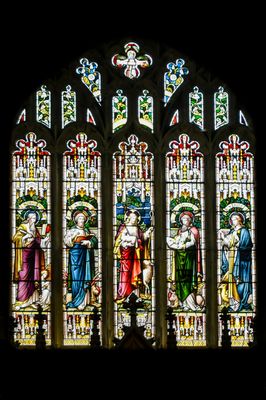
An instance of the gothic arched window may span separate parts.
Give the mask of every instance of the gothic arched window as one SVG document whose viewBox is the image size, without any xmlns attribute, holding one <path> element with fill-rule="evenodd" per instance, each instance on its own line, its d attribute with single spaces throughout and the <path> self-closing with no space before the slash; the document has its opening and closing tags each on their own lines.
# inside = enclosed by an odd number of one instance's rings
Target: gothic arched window
<svg viewBox="0 0 266 400">
<path fill-rule="evenodd" d="M 44 82 L 18 111 L 12 139 L 12 213 L 12 252 L 11 313 L 16 320 L 14 338 L 24 346 L 34 346 L 38 311 L 42 307 L 46 344 L 60 347 L 90 345 L 93 332 L 93 313 L 98 313 L 101 344 L 108 349 L 119 342 L 133 323 L 156 348 L 166 348 L 169 314 L 177 347 L 219 347 L 222 342 L 221 314 L 226 311 L 232 346 L 246 346 L 253 341 L 253 319 L 256 313 L 255 200 L 255 137 L 250 119 L 224 81 L 206 80 L 202 71 L 198 72 L 193 62 L 177 51 L 152 43 L 125 41 L 106 49 L 99 49 L 76 58 L 59 80 Z"/>
</svg>

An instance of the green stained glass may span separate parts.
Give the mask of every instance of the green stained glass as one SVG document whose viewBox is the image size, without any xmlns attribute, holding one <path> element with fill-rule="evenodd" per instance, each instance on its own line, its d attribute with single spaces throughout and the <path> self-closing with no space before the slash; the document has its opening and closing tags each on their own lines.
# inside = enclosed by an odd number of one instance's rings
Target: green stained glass
<svg viewBox="0 0 266 400">
<path fill-rule="evenodd" d="M 199 91 L 199 89 L 196 85 L 193 89 L 193 90 L 194 91 L 189 94 L 189 122 L 193 123 L 203 130 L 204 128 L 204 106 L 203 101 L 204 101 L 203 97 L 203 93 Z"/>
<path fill-rule="evenodd" d="M 128 115 L 128 104 L 127 97 L 123 95 L 123 91 L 121 90 L 117 90 L 117 96 L 113 96 L 112 101 L 112 118 L 113 132 L 117 131 L 125 125 L 127 121 Z"/>
<path fill-rule="evenodd" d="M 44 84 L 38 92 L 37 90 L 36 97 L 36 118 L 37 122 L 41 123 L 49 128 L 51 127 L 51 93 Z"/>
<path fill-rule="evenodd" d="M 229 98 L 228 93 L 224 91 L 224 89 L 221 85 L 218 90 L 219 91 L 214 94 L 214 120 L 215 130 L 229 123 Z"/>
<path fill-rule="evenodd" d="M 143 90 L 143 95 L 138 97 L 138 119 L 140 124 L 145 126 L 148 127 L 153 133 L 153 97 L 148 95 L 150 91 L 146 90 Z"/>
<path fill-rule="evenodd" d="M 72 91 L 70 85 L 68 85 L 67 87 L 66 85 L 66 90 L 62 92 L 62 98 L 61 102 L 62 110 L 62 128 L 63 128 L 70 123 L 76 121 L 76 95 L 75 91 Z"/>
</svg>

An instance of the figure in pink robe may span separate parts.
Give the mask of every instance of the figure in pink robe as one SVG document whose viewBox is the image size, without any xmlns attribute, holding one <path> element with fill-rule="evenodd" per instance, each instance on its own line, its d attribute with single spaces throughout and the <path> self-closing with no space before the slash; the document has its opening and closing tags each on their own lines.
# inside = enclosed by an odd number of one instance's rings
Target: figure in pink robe
<svg viewBox="0 0 266 400">
<path fill-rule="evenodd" d="M 16 301 L 17 299 L 17 309 L 29 306 L 38 301 L 39 295 L 37 289 L 40 288 L 41 276 L 41 271 L 45 269 L 45 262 L 44 253 L 42 246 L 47 245 L 48 236 L 45 241 L 41 238 L 41 234 L 36 226 L 37 215 L 34 211 L 30 211 L 27 215 L 26 221 L 19 226 L 13 238 L 15 246 L 14 280 L 18 285 Z"/>
</svg>

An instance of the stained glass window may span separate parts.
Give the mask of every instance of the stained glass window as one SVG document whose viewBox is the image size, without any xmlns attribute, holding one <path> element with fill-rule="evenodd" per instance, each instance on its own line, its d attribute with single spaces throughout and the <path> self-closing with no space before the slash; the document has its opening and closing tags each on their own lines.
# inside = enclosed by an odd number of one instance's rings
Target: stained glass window
<svg viewBox="0 0 266 400">
<path fill-rule="evenodd" d="M 164 100 L 165 106 L 166 106 L 172 96 L 178 88 L 184 81 L 183 75 L 188 75 L 189 71 L 188 68 L 184 67 L 185 61 L 182 59 L 177 59 L 175 63 L 173 62 L 168 63 L 167 66 L 168 71 L 164 73 Z"/>
<path fill-rule="evenodd" d="M 112 118 L 113 132 L 117 131 L 125 125 L 127 121 L 128 115 L 128 104 L 127 97 L 123 95 L 123 91 L 120 89 L 116 91 L 117 95 L 112 97 Z"/>
<path fill-rule="evenodd" d="M 232 346 L 246 346 L 253 339 L 252 320 L 255 311 L 256 299 L 256 293 L 255 284 L 256 280 L 255 253 L 254 183 L 254 174 L 253 155 L 248 150 L 250 145 L 245 141 L 241 141 L 238 135 L 232 133 L 227 141 L 221 141 L 220 146 L 221 152 L 216 155 L 217 204 L 218 275 L 218 294 L 219 314 L 225 306 L 230 315 L 229 324 Z M 219 341 L 221 345 L 221 324 L 219 324 Z"/>
<path fill-rule="evenodd" d="M 170 126 L 171 126 L 175 125 L 179 123 L 179 110 L 177 109 L 174 113 L 172 117 L 170 122 Z"/>
<path fill-rule="evenodd" d="M 96 123 L 92 113 L 89 108 L 88 110 L 87 108 L 87 122 L 92 124 L 95 125 L 96 125 Z"/>
<path fill-rule="evenodd" d="M 153 132 L 153 97 L 148 95 L 149 91 L 147 90 L 143 90 L 143 95 L 138 97 L 138 117 L 139 123 L 147 127 Z"/>
<path fill-rule="evenodd" d="M 70 85 L 66 85 L 66 90 L 62 92 L 62 99 L 61 103 L 62 109 L 62 128 L 63 128 L 70 123 L 76 121 L 76 95 L 75 91 L 72 91 Z"/>
<path fill-rule="evenodd" d="M 199 143 L 191 140 L 187 134 L 181 134 L 177 140 L 172 141 L 169 145 L 171 151 L 166 154 L 166 206 L 167 211 L 166 220 L 167 236 L 166 240 L 167 246 L 167 292 L 168 304 L 173 310 L 176 317 L 175 329 L 177 346 L 206 346 L 206 298 L 205 294 L 206 288 L 205 255 L 205 233 L 204 222 L 205 218 L 204 201 L 204 174 L 203 154 L 198 151 Z"/>
<path fill-rule="evenodd" d="M 92 332 L 92 322 L 91 317 L 94 307 L 101 311 L 102 285 L 102 246 L 101 231 L 102 227 L 101 206 L 101 155 L 96 149 L 98 143 L 94 140 L 89 140 L 84 132 L 76 135 L 76 140 L 72 139 L 67 142 L 68 151 L 64 151 L 63 162 L 63 287 L 64 327 L 64 345 L 89 345 Z"/>
<path fill-rule="evenodd" d="M 244 114 L 240 109 L 239 114 L 239 123 L 243 125 L 248 126 L 248 124 Z"/>
<path fill-rule="evenodd" d="M 20 113 L 18 119 L 17 117 L 17 122 L 15 123 L 19 124 L 22 123 L 26 121 L 26 109 L 23 109 Z"/>
<path fill-rule="evenodd" d="M 204 126 L 204 106 L 203 101 L 204 101 L 203 97 L 203 93 L 199 91 L 199 89 L 196 85 L 193 89 L 193 90 L 194 91 L 189 94 L 189 122 L 193 123 L 203 130 Z"/>
<path fill-rule="evenodd" d="M 228 93 L 224 91 L 224 89 L 221 85 L 218 89 L 218 92 L 215 92 L 214 97 L 214 108 L 215 116 L 214 114 L 215 124 L 215 130 L 229 123 L 229 98 Z"/>
<path fill-rule="evenodd" d="M 49 91 L 45 85 L 42 85 L 40 90 L 37 91 L 36 96 L 36 118 L 37 122 L 41 123 L 49 128 L 51 127 L 51 92 Z"/>
<path fill-rule="evenodd" d="M 12 255 L 10 312 L 15 318 L 13 337 L 24 346 L 35 346 L 38 307 L 42 305 L 46 344 L 58 347 L 93 347 L 97 341 L 106 348 L 125 343 L 133 330 L 160 347 L 218 347 L 224 344 L 224 327 L 220 318 L 226 310 L 229 317 L 228 327 L 234 347 L 246 347 L 257 338 L 253 329 L 258 300 L 256 288 L 255 197 L 254 159 L 255 138 L 249 113 L 223 83 L 219 82 L 178 52 L 155 43 L 149 47 L 129 40 L 116 45 L 112 43 L 76 59 L 60 77 L 34 89 L 33 95 L 18 108 L 14 119 L 11 186 Z"/>
<path fill-rule="evenodd" d="M 124 74 L 127 78 L 132 79 L 139 78 L 140 74 L 140 68 L 145 69 L 152 65 L 153 60 L 150 55 L 146 54 L 137 56 L 140 50 L 140 48 L 138 44 L 134 42 L 130 42 L 125 44 L 124 48 L 126 55 L 115 54 L 111 59 L 112 65 L 118 68 L 124 68 Z"/>
<path fill-rule="evenodd" d="M 148 145 L 144 142 L 140 142 L 136 135 L 131 135 L 126 142 L 120 142 L 118 151 L 113 154 L 114 208 L 113 220 L 114 232 L 114 288 L 115 310 L 115 337 L 120 339 L 124 336 L 123 326 L 130 326 L 131 321 L 127 306 L 133 293 L 138 298 L 137 325 L 145 327 L 144 334 L 147 339 L 155 335 L 154 313 L 155 305 L 154 251 L 153 229 L 154 225 L 154 195 L 153 154 L 147 151 Z"/>
<path fill-rule="evenodd" d="M 47 344 L 51 344 L 51 325 L 50 308 L 51 286 L 51 271 L 50 236 L 51 226 L 50 215 L 50 154 L 46 149 L 46 141 L 37 138 L 35 133 L 31 132 L 26 134 L 25 139 L 19 139 L 16 143 L 18 150 L 13 152 L 12 163 L 12 241 L 13 245 L 12 256 L 12 312 L 16 324 L 15 335 L 14 339 L 19 341 L 23 345 L 35 345 L 35 341 L 37 322 L 36 318 L 38 306 L 42 305 L 44 318 L 44 332 Z"/>
<path fill-rule="evenodd" d="M 98 65 L 96 62 L 90 62 L 87 58 L 83 58 L 79 60 L 82 67 L 77 67 L 76 72 L 77 74 L 82 75 L 81 80 L 83 83 L 89 90 L 91 92 L 98 103 L 101 103 L 101 75 L 99 71 L 97 71 Z"/>
</svg>

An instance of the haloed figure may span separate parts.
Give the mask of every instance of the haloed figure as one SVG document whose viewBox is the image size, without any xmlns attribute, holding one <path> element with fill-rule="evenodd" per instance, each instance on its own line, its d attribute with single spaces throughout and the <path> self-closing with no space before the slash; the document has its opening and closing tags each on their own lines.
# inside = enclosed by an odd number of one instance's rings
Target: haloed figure
<svg viewBox="0 0 266 400">
<path fill-rule="evenodd" d="M 148 228 L 144 233 L 139 227 L 141 216 L 137 210 L 131 209 L 126 212 L 123 225 L 121 224 L 116 235 L 114 249 L 114 253 L 118 258 L 120 266 L 120 273 L 118 289 L 116 301 L 118 303 L 123 301 L 136 289 L 142 284 L 142 270 L 148 266 L 145 264 L 150 264 L 151 259 L 149 249 L 149 242 L 153 227 Z"/>
<path fill-rule="evenodd" d="M 98 241 L 95 235 L 90 232 L 85 226 L 88 216 L 84 211 L 77 211 L 74 215 L 75 226 L 68 230 L 65 236 L 64 241 L 69 250 L 68 279 L 69 288 L 72 293 L 72 300 L 66 304 L 66 308 L 77 308 L 81 310 L 85 308 L 87 304 L 91 303 L 90 293 L 90 285 L 95 273 L 94 254 L 94 249 L 97 249 L 98 245 Z"/>
<path fill-rule="evenodd" d="M 220 235 L 222 242 L 222 265 L 221 269 L 222 279 L 220 288 L 223 303 L 229 307 L 229 311 L 236 311 L 253 310 L 250 302 L 252 291 L 252 275 L 251 271 L 252 257 L 252 249 L 253 245 L 249 230 L 244 227 L 244 216 L 238 212 L 233 212 L 230 217 L 231 229 L 227 235 L 221 230 Z"/>
<path fill-rule="evenodd" d="M 45 260 L 43 248 L 47 247 L 48 242 L 50 239 L 49 235 L 42 239 L 41 234 L 36 225 L 38 222 L 39 214 L 32 210 L 25 213 L 25 220 L 17 229 L 13 239 L 15 246 L 14 281 L 18 283 L 16 309 L 24 308 L 29 306 L 33 306 L 38 300 L 39 296 L 38 289 L 40 289 L 41 271 L 45 269 Z"/>
<path fill-rule="evenodd" d="M 168 237 L 167 242 L 169 248 L 174 250 L 172 261 L 172 272 L 169 280 L 172 284 L 179 303 L 179 306 L 185 310 L 189 309 L 194 311 L 202 308 L 204 301 L 202 297 L 197 295 L 199 277 L 202 278 L 202 269 L 200 253 L 200 236 L 197 227 L 193 226 L 193 214 L 188 211 L 183 211 L 180 216 L 181 227 L 174 238 Z"/>
</svg>

